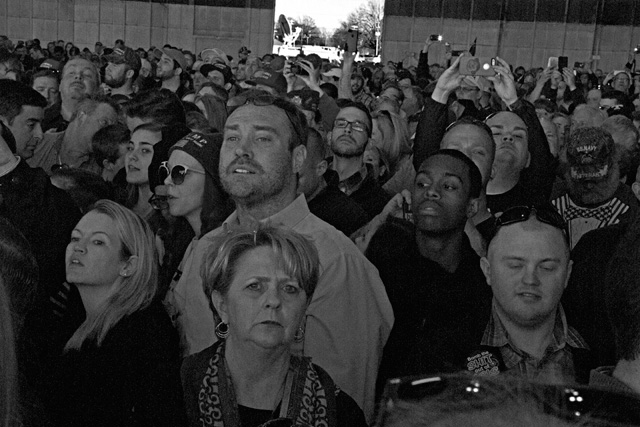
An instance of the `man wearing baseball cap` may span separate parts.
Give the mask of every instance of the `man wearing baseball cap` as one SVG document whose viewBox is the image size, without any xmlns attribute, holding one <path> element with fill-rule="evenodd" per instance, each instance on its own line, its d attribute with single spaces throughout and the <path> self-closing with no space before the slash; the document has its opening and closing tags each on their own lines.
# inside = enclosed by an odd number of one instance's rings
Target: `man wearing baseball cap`
<svg viewBox="0 0 640 427">
<path fill-rule="evenodd" d="M 174 48 L 166 47 L 161 50 L 157 49 L 153 53 L 160 58 L 157 65 L 156 75 L 161 81 L 161 88 L 168 89 L 176 94 L 181 100 L 188 90 L 181 83 L 181 74 L 186 71 L 187 67 L 185 57 L 180 50 Z"/>
<path fill-rule="evenodd" d="M 213 64 L 214 63 L 221 63 L 230 66 L 230 62 L 225 52 L 218 48 L 209 48 L 203 50 L 200 54 L 201 60 L 205 63 Z"/>
<path fill-rule="evenodd" d="M 620 174 L 619 166 L 615 159 L 615 143 L 610 133 L 600 128 L 588 127 L 578 129 L 571 133 L 566 149 L 566 171 L 565 176 L 567 187 L 566 192 L 552 201 L 567 223 L 572 249 L 583 235 L 589 231 L 606 226 L 628 221 L 635 217 L 638 211 L 637 203 L 630 188 L 619 181 Z"/>
<path fill-rule="evenodd" d="M 140 58 L 133 49 L 126 47 L 124 49 L 116 48 L 111 54 L 106 57 L 108 64 L 105 70 L 105 83 L 110 89 L 110 96 L 118 102 L 125 102 L 131 98 L 134 94 L 133 83 L 137 78 L 141 68 L 141 62 Z"/>
<path fill-rule="evenodd" d="M 213 83 L 223 88 L 228 92 L 231 88 L 233 83 L 233 74 L 230 67 L 226 65 L 218 63 L 205 63 L 200 67 L 199 72 L 206 78 Z"/>
</svg>

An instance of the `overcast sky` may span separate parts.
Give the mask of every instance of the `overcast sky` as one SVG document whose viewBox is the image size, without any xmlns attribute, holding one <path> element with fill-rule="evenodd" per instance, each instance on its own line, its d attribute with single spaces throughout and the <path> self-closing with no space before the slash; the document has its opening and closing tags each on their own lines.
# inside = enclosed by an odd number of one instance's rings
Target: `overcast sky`
<svg viewBox="0 0 640 427">
<path fill-rule="evenodd" d="M 276 21 L 280 14 L 284 14 L 286 17 L 295 18 L 301 17 L 305 15 L 311 16 L 315 21 L 317 26 L 321 28 L 333 29 L 338 27 L 341 21 L 346 19 L 347 15 L 366 0 L 276 0 L 275 13 Z"/>
</svg>

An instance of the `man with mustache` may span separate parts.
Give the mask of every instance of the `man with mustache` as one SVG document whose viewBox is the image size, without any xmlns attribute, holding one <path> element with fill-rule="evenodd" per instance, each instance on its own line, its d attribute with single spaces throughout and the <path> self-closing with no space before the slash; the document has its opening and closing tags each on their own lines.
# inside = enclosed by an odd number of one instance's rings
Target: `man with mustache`
<svg viewBox="0 0 640 427">
<path fill-rule="evenodd" d="M 327 136 L 334 156 L 331 168 L 339 174 L 339 189 L 359 204 L 371 218 L 380 213 L 391 197 L 382 188 L 378 183 L 374 173 L 369 164 L 364 162 L 364 153 L 372 132 L 372 118 L 366 107 L 360 103 L 351 101 L 342 105 L 340 110 L 336 117 L 332 131 Z"/>
<path fill-rule="evenodd" d="M 308 128 L 305 116 L 293 103 L 276 97 L 270 98 L 265 92 L 257 91 L 247 95 L 241 104 L 229 115 L 224 128 L 224 138 L 220 154 L 219 174 L 222 185 L 236 203 L 236 211 L 226 219 L 223 225 L 193 242 L 187 251 L 182 263 L 182 273 L 178 280 L 186 282 L 184 286 L 193 290 L 194 298 L 206 298 L 203 291 L 200 266 L 206 251 L 215 250 L 219 236 L 234 228 L 253 229 L 257 221 L 288 227 L 309 237 L 318 248 L 320 263 L 320 275 L 317 287 L 306 313 L 306 324 L 300 333 L 304 335 L 296 349 L 325 369 L 340 387 L 358 403 L 370 422 L 373 415 L 375 380 L 383 347 L 393 324 L 393 313 L 383 285 L 377 272 L 345 235 L 318 218 L 309 211 L 304 194 L 298 195 L 298 174 L 302 169 L 307 153 Z M 210 329 L 203 339 L 192 341 L 188 352 L 192 354 L 210 346 L 216 338 Z M 196 321 L 184 325 L 187 337 L 196 335 L 192 332 L 200 326 Z M 358 122 L 366 138 L 366 126 L 371 124 Z M 211 312 L 201 314 L 211 317 Z M 192 312 L 184 316 L 195 316 Z"/>
<path fill-rule="evenodd" d="M 396 316 L 396 321 L 385 349 L 378 379 L 379 392 L 387 379 L 403 376 L 457 371 L 465 359 L 480 341 L 485 323 L 490 311 L 491 291 L 485 284 L 478 257 L 465 233 L 466 221 L 476 214 L 482 186 L 482 176 L 475 163 L 459 150 L 441 149 L 425 159 L 418 169 L 410 199 L 413 223 L 390 217 L 373 236 L 366 252 L 367 257 L 378 268 Z"/>
</svg>

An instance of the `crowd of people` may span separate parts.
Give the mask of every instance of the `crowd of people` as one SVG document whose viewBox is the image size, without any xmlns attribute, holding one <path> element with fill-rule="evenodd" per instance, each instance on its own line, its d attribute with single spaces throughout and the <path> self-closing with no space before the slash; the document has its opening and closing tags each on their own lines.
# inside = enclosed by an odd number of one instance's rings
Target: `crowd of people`
<svg viewBox="0 0 640 427">
<path fill-rule="evenodd" d="M 0 426 L 370 426 L 487 424 L 490 420 L 529 426 L 595 422 L 640 425 L 640 77 L 633 60 L 608 73 L 585 64 L 560 68 L 556 62 L 528 70 L 495 57 L 490 73 L 469 74 L 459 65 L 472 54 L 446 55 L 446 64 L 429 63 L 430 39 L 416 58 L 382 64 L 355 62 L 355 52 L 346 51 L 338 64 L 312 54 L 288 58 L 268 53 L 260 57 L 242 46 L 235 57 L 214 46 L 196 54 L 172 45 L 134 49 L 118 39 L 112 48 L 97 42 L 93 51 L 59 40 L 42 47 L 38 39 L 16 42 L 0 35 Z"/>
</svg>

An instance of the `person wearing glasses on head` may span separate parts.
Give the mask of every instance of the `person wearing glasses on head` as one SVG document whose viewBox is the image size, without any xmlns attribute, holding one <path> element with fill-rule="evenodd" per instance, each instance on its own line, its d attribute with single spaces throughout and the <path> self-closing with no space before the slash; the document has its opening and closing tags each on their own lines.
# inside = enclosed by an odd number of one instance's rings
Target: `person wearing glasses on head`
<svg viewBox="0 0 640 427">
<path fill-rule="evenodd" d="M 306 118 L 300 109 L 290 101 L 273 96 L 257 89 L 228 100 L 232 109 L 224 128 L 224 138 L 220 152 L 219 174 L 222 186 L 236 204 L 236 210 L 226 218 L 223 225 L 201 237 L 190 254 L 185 256 L 182 274 L 177 280 L 186 282 L 195 289 L 202 289 L 201 265 L 206 252 L 231 230 L 261 222 L 280 225 L 309 236 L 319 252 L 320 274 L 317 287 L 306 311 L 304 323 L 305 333 L 303 342 L 294 345 L 294 351 L 313 358 L 314 362 L 327 371 L 338 385 L 358 403 L 370 420 L 373 414 L 375 377 L 383 347 L 393 323 L 393 314 L 383 285 L 376 270 L 364 257 L 346 236 L 310 212 L 304 194 L 298 194 L 298 176 L 303 167 L 307 152 L 308 127 Z M 212 332 L 190 350 L 191 355 L 215 343 L 216 337 Z"/>
<path fill-rule="evenodd" d="M 380 213 L 391 197 L 379 184 L 370 163 L 364 163 L 364 153 L 371 139 L 373 128 L 373 121 L 371 115 L 365 106 L 360 103 L 349 101 L 341 106 L 340 110 L 335 119 L 332 131 L 328 135 L 330 147 L 334 155 L 331 168 L 339 174 L 339 189 L 359 204 L 371 218 Z"/>
<path fill-rule="evenodd" d="M 185 252 L 182 262 L 178 268 L 179 272 L 183 271 L 199 238 L 204 234 L 220 225 L 233 209 L 233 205 L 229 197 L 222 187 L 218 172 L 218 164 L 222 139 L 222 134 L 205 135 L 201 133 L 193 132 L 180 139 L 170 150 L 168 160 L 161 163 L 158 173 L 158 178 L 166 187 L 166 194 L 169 212 L 172 216 L 185 218 L 196 236 Z M 200 286 L 194 286 L 193 282 L 179 281 L 180 274 L 171 284 L 164 301 L 165 306 L 181 336 L 181 346 L 184 356 L 190 354 L 190 348 L 210 336 L 215 327 L 209 303 Z"/>
<path fill-rule="evenodd" d="M 480 265 L 494 296 L 491 314 L 477 352 L 473 352 L 467 359 L 466 368 L 476 374 L 498 375 L 503 372 L 546 383 L 561 384 L 587 383 L 590 369 L 594 368 L 589 347 L 577 331 L 568 325 L 560 300 L 567 285 L 572 266 L 566 223 L 553 207 L 546 205 L 534 206 L 519 206 L 506 209 L 496 221 L 496 232 L 489 244 L 487 257 L 481 258 Z"/>
</svg>

